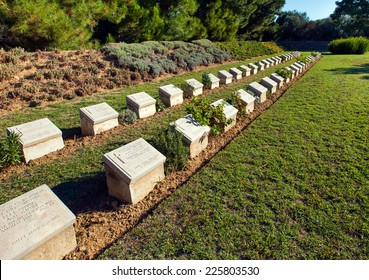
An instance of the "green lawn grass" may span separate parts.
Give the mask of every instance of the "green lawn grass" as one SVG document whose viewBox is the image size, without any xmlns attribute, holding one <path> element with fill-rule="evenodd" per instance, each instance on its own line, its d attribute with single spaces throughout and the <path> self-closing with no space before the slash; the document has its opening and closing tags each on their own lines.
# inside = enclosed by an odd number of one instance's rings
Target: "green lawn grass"
<svg viewBox="0 0 369 280">
<path fill-rule="evenodd" d="M 289 89 L 282 98 L 248 127 L 242 134 L 215 157 L 183 186 L 159 205 L 149 216 L 100 255 L 98 259 L 369 259 L 369 253 L 369 69 L 369 55 L 361 56 L 352 55 L 344 56 L 327 55 L 298 82 Z"/>
<path fill-rule="evenodd" d="M 133 127 L 126 127 L 122 133 L 112 135 L 107 142 L 98 146 L 85 146 L 78 149 L 74 153 L 49 162 L 45 164 L 35 165 L 30 164 L 20 173 L 14 174 L 0 181 L 0 204 L 20 195 L 41 185 L 46 184 L 53 189 L 66 205 L 70 207 L 79 202 L 80 198 L 88 194 L 93 196 L 102 190 L 106 191 L 106 181 L 102 158 L 103 154 L 122 146 L 141 137 L 150 141 L 157 135 L 160 130 L 166 128 L 170 123 L 185 115 L 185 105 L 164 111 L 161 118 L 150 118 Z M 153 82 L 123 89 L 117 93 L 109 92 L 76 100 L 57 103 L 37 108 L 30 108 L 14 112 L 0 118 L 0 131 L 5 135 L 6 127 L 38 119 L 46 116 L 65 133 L 80 133 L 79 108 L 100 102 L 106 102 L 120 112 L 126 103 L 125 98 L 127 94 L 145 91 L 154 97 L 158 97 L 158 87 L 170 83 L 180 85 L 184 80 L 193 77 L 201 81 L 201 74 L 207 71 L 217 75 L 218 70 L 225 69 L 254 61 L 255 59 L 249 61 L 231 63 L 208 70 L 199 71 L 177 76 L 158 82 Z M 250 82 L 257 81 L 264 77 L 268 76 L 283 65 L 279 65 L 219 89 L 214 90 L 208 95 L 209 101 L 215 101 L 221 98 L 226 98 L 237 89 L 245 88 Z M 284 65 L 289 65 L 294 63 L 290 61 Z"/>
</svg>

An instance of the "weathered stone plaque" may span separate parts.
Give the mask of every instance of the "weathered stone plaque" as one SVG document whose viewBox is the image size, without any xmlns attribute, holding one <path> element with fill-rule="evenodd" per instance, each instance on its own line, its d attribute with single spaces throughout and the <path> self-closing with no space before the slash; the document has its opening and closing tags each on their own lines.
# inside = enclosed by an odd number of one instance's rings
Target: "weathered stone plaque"
<svg viewBox="0 0 369 280">
<path fill-rule="evenodd" d="M 220 79 L 214 75 L 212 74 L 208 74 L 209 78 L 210 78 L 211 84 L 210 89 L 213 89 L 219 87 L 220 81 Z"/>
<path fill-rule="evenodd" d="M 270 78 L 278 84 L 278 88 L 282 87 L 284 83 L 284 78 L 276 73 L 272 73 L 274 74 L 271 74 Z"/>
<path fill-rule="evenodd" d="M 196 122 L 192 115 L 188 115 L 170 124 L 175 126 L 176 130 L 180 132 L 183 136 L 184 143 L 190 147 L 190 157 L 192 158 L 196 157 L 199 153 L 207 147 L 208 143 L 208 135 L 210 131 L 210 127 L 206 126 L 202 126 Z"/>
<path fill-rule="evenodd" d="M 57 260 L 62 258 L 76 247 L 76 242 L 73 224 L 76 220 L 75 216 L 50 189 L 47 185 L 43 185 L 39 187 L 11 200 L 0 206 L 0 259 L 5 260 L 27 259 L 42 260 Z"/>
<path fill-rule="evenodd" d="M 238 68 L 240 68 L 246 77 L 251 75 L 251 73 L 252 69 L 244 65 L 242 65 Z"/>
<path fill-rule="evenodd" d="M 62 149 L 64 146 L 62 135 L 62 131 L 53 124 L 48 118 L 42 119 L 7 128 L 8 133 L 13 132 L 20 134 L 20 140 L 22 147 L 24 158 L 26 163 L 34 159 L 38 158 L 55 151 Z"/>
<path fill-rule="evenodd" d="M 204 85 L 195 79 L 190 79 L 185 81 L 186 85 L 185 91 L 185 95 L 190 97 L 193 96 L 198 96 L 202 94 L 203 92 L 203 87 Z"/>
<path fill-rule="evenodd" d="M 253 112 L 255 104 L 255 97 L 249 93 L 242 89 L 240 90 L 238 90 L 239 95 L 242 102 L 246 107 L 246 113 L 248 114 L 252 112 Z"/>
<path fill-rule="evenodd" d="M 172 84 L 164 86 L 163 86 L 159 88 L 159 97 L 162 102 L 168 107 L 170 107 L 184 103 L 183 102 L 183 91 L 179 88 Z"/>
<path fill-rule="evenodd" d="M 278 84 L 274 81 L 268 77 L 265 77 L 261 79 L 260 84 L 267 88 L 270 92 L 272 94 L 274 94 L 277 90 Z"/>
<path fill-rule="evenodd" d="M 89 135 L 93 136 L 113 128 L 119 125 L 118 120 L 119 113 L 114 110 L 114 109 L 104 102 L 102 103 L 83 108 L 80 109 L 80 121 L 81 125 L 82 135 Z"/>
<path fill-rule="evenodd" d="M 224 131 L 226 132 L 227 131 L 234 126 L 235 126 L 237 119 L 237 117 L 238 109 L 237 109 L 227 102 L 226 102 L 222 99 L 212 103 L 211 105 L 215 107 L 220 106 L 218 105 L 224 104 L 223 111 L 225 116 L 227 120 L 232 120 L 232 122 L 224 127 Z"/>
<path fill-rule="evenodd" d="M 233 76 L 235 80 L 239 80 L 242 79 L 242 71 L 236 68 L 230 68 L 230 71 L 229 71 Z"/>
<path fill-rule="evenodd" d="M 141 138 L 134 141 L 104 155 L 103 158 L 107 179 L 107 183 L 109 195 L 117 198 L 122 201 L 132 204 L 134 204 L 142 200 L 154 187 L 157 183 L 165 178 L 164 171 L 164 163 L 167 158 L 143 139 Z"/>
<path fill-rule="evenodd" d="M 127 107 L 131 110 L 135 112 L 137 114 L 138 118 L 145 118 L 154 115 L 156 112 L 156 100 L 148 94 L 145 92 L 140 92 L 135 94 L 129 95 L 126 96 Z"/>
<path fill-rule="evenodd" d="M 253 63 L 249 63 L 248 65 L 252 70 L 252 74 L 257 74 L 258 70 L 258 66 Z"/>
<path fill-rule="evenodd" d="M 267 96 L 266 96 L 268 89 L 263 86 L 260 84 L 256 82 L 254 82 L 248 85 L 248 90 L 249 90 L 257 96 L 259 97 L 260 103 L 264 103 L 262 102 L 266 101 Z"/>
<path fill-rule="evenodd" d="M 233 75 L 227 71 L 225 70 L 220 70 L 218 73 L 218 78 L 220 79 L 220 83 L 223 84 L 228 84 L 232 83 L 233 79 Z"/>
</svg>

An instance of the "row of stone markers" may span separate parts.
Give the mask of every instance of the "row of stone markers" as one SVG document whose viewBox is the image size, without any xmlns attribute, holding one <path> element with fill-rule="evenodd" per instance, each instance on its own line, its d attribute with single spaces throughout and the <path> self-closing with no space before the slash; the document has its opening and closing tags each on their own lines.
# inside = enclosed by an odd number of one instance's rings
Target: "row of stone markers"
<svg viewBox="0 0 369 280">
<path fill-rule="evenodd" d="M 0 206 L 0 259 L 61 259 L 76 247 L 75 231 L 73 227 L 76 217 L 50 189 L 46 184 L 15 198 Z M 166 157 L 143 139 L 140 138 L 104 155 L 103 160 L 109 194 L 126 203 L 136 203 L 143 199 L 154 187 L 157 183 L 165 178 L 164 167 Z M 62 148 L 64 146 L 60 130 L 49 120 L 45 118 L 37 121 L 9 128 L 8 131 L 14 131 L 20 134 L 26 162 L 32 159 Z M 80 109 L 82 131 L 84 135 L 95 135 L 118 125 L 118 114 L 107 103 L 103 103 Z M 198 124 L 190 114 L 172 123 L 183 136 L 184 143 L 190 147 L 190 157 L 194 158 L 207 147 L 210 127 Z M 266 90 L 274 91 L 272 80 L 276 82 L 280 88 L 283 83 L 283 78 L 274 73 L 268 78 L 262 79 L 261 84 L 255 83 L 250 84 L 246 90 L 239 90 L 240 96 L 248 114 L 253 111 L 255 101 L 264 102 L 266 98 Z M 147 117 L 155 110 L 145 105 L 150 104 L 151 99 L 145 99 L 145 94 L 127 96 L 127 106 L 137 110 L 139 117 Z M 227 119 L 233 119 L 233 123 L 225 128 L 225 132 L 236 123 L 238 110 L 231 105 L 227 103 L 223 110 Z M 172 106 L 180 103 L 181 99 L 163 94 L 167 99 L 167 106 Z M 167 93 L 173 86 L 169 85 L 160 88 L 159 92 Z M 219 82 L 226 83 L 228 79 L 219 74 Z M 230 74 L 239 76 L 238 69 L 231 69 Z M 211 105 L 216 106 L 223 103 L 222 98 Z M 295 67 L 299 69 L 306 66 L 294 63 Z M 194 96 L 201 91 L 191 91 Z M 286 59 L 291 59 L 293 55 L 286 55 Z M 258 68 L 252 69 L 248 67 L 250 72 Z"/>
</svg>

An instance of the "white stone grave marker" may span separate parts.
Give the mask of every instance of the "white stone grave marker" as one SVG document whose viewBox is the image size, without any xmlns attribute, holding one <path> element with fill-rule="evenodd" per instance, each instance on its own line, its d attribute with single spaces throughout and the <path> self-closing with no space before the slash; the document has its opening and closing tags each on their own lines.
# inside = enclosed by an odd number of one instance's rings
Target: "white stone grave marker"
<svg viewBox="0 0 369 280">
<path fill-rule="evenodd" d="M 117 198 L 122 201 L 132 204 L 136 204 L 149 194 L 157 183 L 165 178 L 164 171 L 164 163 L 167 158 L 163 155 L 143 139 L 141 138 L 136 140 L 104 155 L 103 158 L 107 179 L 107 183 L 109 195 Z"/>
<path fill-rule="evenodd" d="M 225 70 L 220 70 L 218 73 L 218 78 L 220 79 L 220 83 L 223 84 L 228 84 L 232 83 L 233 79 L 233 75 L 227 71 Z"/>
<path fill-rule="evenodd" d="M 271 93 L 272 94 L 274 94 L 277 90 L 278 84 L 274 81 L 268 77 L 265 77 L 261 79 L 260 84 L 267 88 Z"/>
<path fill-rule="evenodd" d="M 227 121 L 232 119 L 232 123 L 229 124 L 224 127 L 224 130 L 225 132 L 232 128 L 236 124 L 238 109 L 237 109 L 227 102 L 226 102 L 222 99 L 212 103 L 211 105 L 215 107 L 224 104 L 223 111 Z"/>
<path fill-rule="evenodd" d="M 233 76 L 235 80 L 239 80 L 242 79 L 242 71 L 234 67 L 235 68 L 230 68 L 230 71 L 229 71 Z"/>
<path fill-rule="evenodd" d="M 214 75 L 212 74 L 208 74 L 209 78 L 210 78 L 211 84 L 210 89 L 218 88 L 220 83 L 220 79 Z"/>
<path fill-rule="evenodd" d="M 185 92 L 185 95 L 189 97 L 194 96 L 198 96 L 202 94 L 203 92 L 203 87 L 204 85 L 195 79 L 190 79 L 185 81 L 186 85 L 184 92 Z"/>
<path fill-rule="evenodd" d="M 254 96 L 242 89 L 237 91 L 239 94 L 241 100 L 244 106 L 245 104 L 246 108 L 246 113 L 248 114 L 254 111 L 255 101 L 256 100 Z"/>
<path fill-rule="evenodd" d="M 58 128 L 47 118 L 42 119 L 7 128 L 7 133 L 14 132 L 20 135 L 20 140 L 22 147 L 23 154 L 25 162 L 27 163 L 31 160 L 36 159 L 55 151 L 62 149 L 64 146 L 62 135 L 62 131 Z"/>
<path fill-rule="evenodd" d="M 251 91 L 254 94 L 259 97 L 260 103 L 261 103 L 265 102 L 267 98 L 266 94 L 267 94 L 268 89 L 263 86 L 260 84 L 256 82 L 252 82 L 254 83 L 249 84 L 247 89 Z"/>
<path fill-rule="evenodd" d="M 140 92 L 135 94 L 129 95 L 126 96 L 127 107 L 131 110 L 135 112 L 139 119 L 150 117 L 156 113 L 156 100 L 148 94 L 145 92 Z"/>
<path fill-rule="evenodd" d="M 252 69 L 244 65 L 241 65 L 239 68 L 243 71 L 244 75 L 245 77 L 246 75 L 246 77 L 251 75 L 251 73 Z"/>
<path fill-rule="evenodd" d="M 270 78 L 278 84 L 278 88 L 282 87 L 284 83 L 284 78 L 276 73 L 272 73 L 274 74 L 271 74 Z"/>
<path fill-rule="evenodd" d="M 169 84 L 161 87 L 159 87 L 159 97 L 162 102 L 168 107 L 172 107 L 183 103 L 183 91 L 179 88 L 173 84 Z"/>
<path fill-rule="evenodd" d="M 21 259 L 28 260 L 60 260 L 77 246 L 73 225 L 76 219 L 76 217 L 50 189 L 47 185 L 43 185 L 13 199 L 0 206 L 0 260 L 17 260 Z"/>
</svg>

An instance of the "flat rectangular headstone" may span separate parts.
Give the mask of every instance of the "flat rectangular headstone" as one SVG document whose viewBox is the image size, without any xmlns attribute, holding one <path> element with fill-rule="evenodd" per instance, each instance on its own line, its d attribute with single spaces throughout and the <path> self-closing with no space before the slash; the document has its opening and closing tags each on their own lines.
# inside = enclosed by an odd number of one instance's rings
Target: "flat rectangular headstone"
<svg viewBox="0 0 369 280">
<path fill-rule="evenodd" d="M 164 163 L 167 158 L 143 139 L 140 138 L 108 153 L 103 156 L 104 166 L 106 171 L 108 191 L 110 195 L 130 204 L 134 204 L 140 201 L 150 193 L 157 183 L 165 178 L 164 169 Z"/>
<path fill-rule="evenodd" d="M 258 64 L 259 70 L 262 71 L 267 68 L 268 68 L 268 64 L 262 61 L 259 61 Z"/>
<path fill-rule="evenodd" d="M 127 102 L 128 103 L 133 106 L 137 108 L 141 108 L 146 107 L 152 105 L 156 103 L 156 100 L 148 94 L 145 92 L 139 92 L 139 93 L 128 95 L 126 96 Z"/>
<path fill-rule="evenodd" d="M 7 128 L 8 133 L 12 131 L 16 133 L 20 134 L 20 141 L 24 149 L 25 148 L 35 145 L 60 136 L 62 135 L 62 131 L 57 127 L 47 118 L 42 119 L 38 120 Z"/>
<path fill-rule="evenodd" d="M 268 89 L 272 94 L 276 92 L 278 85 L 277 83 L 268 77 L 263 77 L 265 78 L 262 78 L 260 82 L 261 84 L 262 85 Z"/>
<path fill-rule="evenodd" d="M 73 227 L 76 217 L 50 189 L 47 185 L 43 185 L 15 198 L 0 206 L 0 259 L 4 260 L 17 259 L 61 259 L 76 247 L 76 242 Z"/>
<path fill-rule="evenodd" d="M 86 107 L 80 109 L 81 114 L 83 114 L 85 118 L 87 118 L 90 122 L 94 124 L 98 124 L 112 119 L 118 118 L 119 114 L 119 113 L 106 103 L 102 103 Z"/>
<path fill-rule="evenodd" d="M 252 82 L 254 83 L 249 84 L 247 89 L 253 93 L 260 98 L 260 103 L 262 103 L 267 99 L 266 94 L 268 90 L 267 88 L 266 88 L 262 85 L 256 82 Z"/>
<path fill-rule="evenodd" d="M 302 68 L 295 65 L 291 65 L 290 68 L 296 72 L 299 73 L 302 71 Z"/>
<path fill-rule="evenodd" d="M 195 90 L 203 88 L 204 85 L 200 82 L 195 79 L 188 79 L 190 80 L 186 80 L 187 85 L 191 87 L 191 88 Z"/>
<path fill-rule="evenodd" d="M 247 76 L 249 75 L 252 69 L 244 65 L 239 66 L 240 69 L 245 72 Z"/>
<path fill-rule="evenodd" d="M 144 175 L 144 174 L 148 173 L 157 166 L 164 163 L 167 158 L 159 152 L 142 138 L 140 138 L 104 155 L 103 160 L 105 164 L 106 164 L 114 170 L 119 174 L 121 174 L 123 179 L 127 182 L 133 182 Z"/>
<path fill-rule="evenodd" d="M 210 89 L 213 89 L 219 87 L 220 79 L 214 75 L 212 74 L 208 74 L 209 79 L 210 77 L 211 84 Z"/>
<path fill-rule="evenodd" d="M 238 80 L 242 78 L 242 71 L 234 67 L 235 68 L 230 68 L 230 72 L 236 80 Z"/>
<path fill-rule="evenodd" d="M 227 120 L 231 118 L 235 118 L 237 114 L 238 110 L 239 109 L 237 109 L 227 102 L 223 102 L 225 101 L 222 99 L 216 101 L 210 104 L 215 107 L 216 107 L 224 103 L 224 106 L 223 111 L 225 116 Z"/>
<path fill-rule="evenodd" d="M 258 69 L 258 66 L 253 63 L 249 63 L 248 66 L 253 69 Z"/>
<path fill-rule="evenodd" d="M 250 113 L 254 111 L 255 102 L 256 98 L 254 96 L 242 89 L 237 91 L 242 102 L 246 107 L 246 113 Z"/>
<path fill-rule="evenodd" d="M 220 70 L 218 73 L 218 77 L 221 78 L 226 78 L 224 79 L 233 78 L 233 75 L 229 72 L 225 70 Z"/>
<path fill-rule="evenodd" d="M 275 61 L 270 58 L 266 59 L 266 61 L 268 61 L 272 67 L 275 63 Z"/>
<path fill-rule="evenodd" d="M 278 83 L 279 87 L 281 87 L 284 83 L 284 78 L 276 73 L 272 73 L 274 74 L 271 74 L 270 78 L 277 83 Z"/>
<path fill-rule="evenodd" d="M 207 126 L 202 126 L 197 122 L 195 120 L 192 116 L 193 115 L 186 115 L 186 116 L 182 118 L 177 120 L 173 123 L 178 131 L 184 136 L 185 142 L 189 143 L 189 144 L 198 140 L 206 135 L 210 132 L 210 128 Z"/>
<path fill-rule="evenodd" d="M 170 107 L 184 103 L 183 102 L 183 91 L 179 88 L 172 84 L 170 84 L 160 87 L 159 88 L 159 97 L 164 104 L 168 107 Z"/>
</svg>

